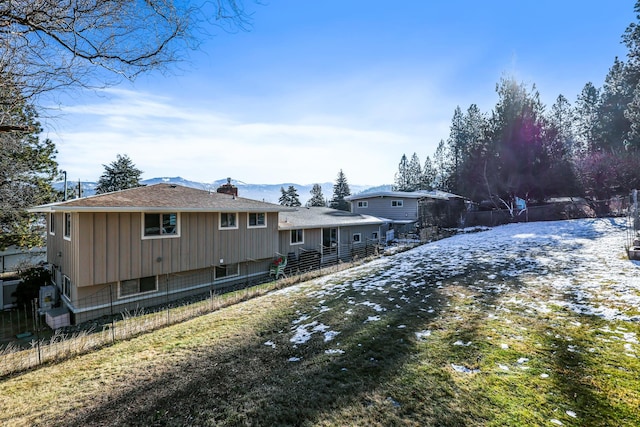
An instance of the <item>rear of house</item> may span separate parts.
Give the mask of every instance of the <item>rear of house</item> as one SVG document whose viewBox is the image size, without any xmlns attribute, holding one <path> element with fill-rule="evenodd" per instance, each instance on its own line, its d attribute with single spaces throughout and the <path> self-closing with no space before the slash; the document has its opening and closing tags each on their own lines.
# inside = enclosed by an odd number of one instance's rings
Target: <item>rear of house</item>
<svg viewBox="0 0 640 427">
<path fill-rule="evenodd" d="M 379 192 L 363 193 L 346 197 L 344 198 L 351 203 L 351 211 L 354 213 L 372 215 L 388 219 L 390 224 L 390 229 L 385 238 L 388 241 L 393 239 L 397 233 L 405 233 L 414 231 L 419 220 L 419 212 L 420 200 L 428 197 L 426 193 L 421 191 L 415 192 L 383 191 Z"/>
<path fill-rule="evenodd" d="M 412 192 L 388 191 L 362 193 L 344 198 L 351 203 L 351 211 L 355 213 L 366 214 L 389 219 L 391 226 L 386 240 L 392 240 L 398 233 L 413 233 L 422 228 L 434 225 L 449 227 L 458 225 L 460 214 L 465 211 L 465 199 L 457 195 L 437 190 L 420 190 Z"/>
<path fill-rule="evenodd" d="M 304 207 L 292 212 L 280 212 L 279 217 L 279 225 L 280 235 L 279 246 L 282 255 L 287 257 L 290 269 L 294 271 L 298 269 L 303 270 L 364 257 L 373 254 L 381 242 L 381 237 L 384 233 L 386 220 L 369 215 L 357 214 L 324 207 Z"/>
<path fill-rule="evenodd" d="M 222 194 L 169 184 L 147 186 L 37 207 L 33 212 L 48 212 L 47 260 L 53 270 L 53 279 L 61 294 L 62 303 L 71 311 L 72 322 L 78 323 L 88 319 L 168 302 L 203 292 L 243 286 L 268 274 L 269 265 L 278 252 L 278 213 L 290 209 L 282 206 L 241 198 L 233 194 Z"/>
</svg>

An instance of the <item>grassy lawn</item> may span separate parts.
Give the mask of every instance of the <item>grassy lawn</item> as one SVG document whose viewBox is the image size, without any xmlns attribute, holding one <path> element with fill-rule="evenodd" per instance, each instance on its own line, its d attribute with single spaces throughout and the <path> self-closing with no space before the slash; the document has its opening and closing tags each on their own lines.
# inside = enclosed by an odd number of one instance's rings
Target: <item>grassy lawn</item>
<svg viewBox="0 0 640 427">
<path fill-rule="evenodd" d="M 586 256 L 569 267 L 560 254 L 577 245 L 592 255 L 612 258 L 599 244 L 606 235 L 597 233 L 545 243 L 540 241 L 499 252 L 497 246 L 486 246 L 493 230 L 473 238 L 453 238 L 416 249 L 260 297 L 78 357 L 0 381 L 0 425 L 181 425 L 420 426 L 636 426 L 640 425 L 640 323 L 636 320 L 640 308 L 615 297 L 624 281 L 614 273 L 605 274 L 612 266 L 584 269 L 595 260 Z M 591 313 L 586 307 L 604 308 L 605 299 L 618 312 L 614 317 Z M 597 284 L 616 294 L 608 297 L 594 291 Z M 619 274 L 637 273 L 639 267 L 631 265 Z M 620 257 L 611 261 L 627 266 Z M 561 235 L 556 228 L 546 235 Z"/>
</svg>

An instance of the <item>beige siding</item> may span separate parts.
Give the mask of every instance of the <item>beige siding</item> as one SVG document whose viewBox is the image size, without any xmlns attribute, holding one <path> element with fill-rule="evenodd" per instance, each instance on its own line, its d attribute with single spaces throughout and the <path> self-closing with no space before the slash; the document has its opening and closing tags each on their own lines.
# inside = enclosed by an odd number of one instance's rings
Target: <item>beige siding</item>
<svg viewBox="0 0 640 427">
<path fill-rule="evenodd" d="M 133 311 L 140 307 L 151 307 L 155 305 L 163 304 L 171 300 L 226 288 L 232 285 L 243 284 L 256 274 L 263 275 L 268 269 L 270 260 L 262 262 L 240 264 L 240 272 L 238 276 L 213 281 L 213 273 L 212 268 L 207 268 L 173 274 L 159 275 L 158 280 L 158 291 L 144 295 L 127 298 L 118 298 L 118 283 L 114 282 L 88 287 L 79 288 L 78 300 L 74 300 L 74 322 L 78 323 L 104 315 L 121 313 L 125 310 Z"/>
<path fill-rule="evenodd" d="M 142 213 L 73 213 L 72 245 L 76 255 L 77 265 L 62 264 L 63 273 L 69 275 L 76 286 L 90 286 L 134 278 L 196 270 L 220 264 L 231 264 L 274 257 L 278 249 L 277 213 L 267 214 L 267 228 L 247 228 L 246 213 L 238 213 L 238 229 L 219 230 L 218 213 L 180 213 L 180 236 L 142 240 Z M 50 239 L 53 247 L 63 247 L 68 241 L 58 241 L 58 234 L 62 235 L 56 227 L 57 234 Z M 60 218 L 61 230 L 63 214 L 57 214 Z"/>
<path fill-rule="evenodd" d="M 123 276 L 127 276 L 131 277 L 132 273 L 132 243 L 131 245 L 132 233 L 127 235 L 123 235 L 121 239 L 119 239 L 117 247 L 118 247 L 118 254 L 120 262 L 120 274 Z M 131 214 L 120 214 L 118 217 L 118 230 L 128 230 L 132 229 L 132 221 Z M 117 277 L 114 281 L 119 279 Z"/>
<path fill-rule="evenodd" d="M 65 259 L 58 255 L 64 250 L 63 241 L 62 214 L 57 213 L 52 215 L 53 219 L 55 222 L 55 234 L 47 234 L 47 262 L 54 265 L 62 267 L 69 267 L 64 265 Z"/>
</svg>

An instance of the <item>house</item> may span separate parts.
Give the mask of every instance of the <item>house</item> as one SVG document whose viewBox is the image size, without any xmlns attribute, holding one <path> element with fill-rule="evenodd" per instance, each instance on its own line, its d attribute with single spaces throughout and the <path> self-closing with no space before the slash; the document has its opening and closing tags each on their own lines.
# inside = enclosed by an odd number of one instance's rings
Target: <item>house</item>
<svg viewBox="0 0 640 427">
<path fill-rule="evenodd" d="M 281 250 L 279 243 L 278 215 L 294 209 L 278 205 L 238 197 L 234 194 L 219 193 L 163 183 L 34 207 L 29 211 L 47 213 L 47 261 L 53 271 L 53 280 L 60 291 L 62 303 L 71 312 L 71 322 L 75 323 L 140 307 L 158 305 L 203 292 L 243 286 L 268 273 L 269 265 Z"/>
<path fill-rule="evenodd" d="M 0 251 L 0 275 L 14 273 L 18 271 L 21 266 L 33 266 L 46 261 L 46 248 L 42 247 L 22 248 L 12 245 Z"/>
<path fill-rule="evenodd" d="M 420 202 L 425 199 L 448 200 L 449 198 L 445 195 L 435 191 L 419 191 L 411 192 L 389 191 L 381 191 L 377 192 L 362 193 L 345 197 L 345 199 L 351 203 L 351 212 L 359 214 L 366 214 L 389 219 L 393 230 L 398 233 L 413 231 L 420 218 Z"/>
<path fill-rule="evenodd" d="M 381 237 L 386 231 L 386 220 L 369 215 L 343 211 L 325 207 L 302 207 L 292 212 L 279 212 L 279 245 L 281 254 L 287 256 L 289 269 L 293 270 L 298 269 L 305 270 L 342 261 L 348 261 L 373 254 L 381 241 Z"/>
<path fill-rule="evenodd" d="M 35 247 L 30 249 L 17 247 L 12 245 L 0 251 L 0 310 L 13 307 L 16 303 L 16 298 L 12 294 L 17 290 L 17 286 L 21 281 L 19 278 L 18 271 L 21 267 L 34 266 L 46 262 L 46 248 L 42 247 Z"/>
</svg>

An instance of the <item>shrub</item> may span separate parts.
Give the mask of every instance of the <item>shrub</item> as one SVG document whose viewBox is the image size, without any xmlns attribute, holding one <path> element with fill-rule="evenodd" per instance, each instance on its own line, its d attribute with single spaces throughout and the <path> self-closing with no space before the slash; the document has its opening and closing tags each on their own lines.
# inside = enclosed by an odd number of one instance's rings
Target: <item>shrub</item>
<svg viewBox="0 0 640 427">
<path fill-rule="evenodd" d="M 16 298 L 16 302 L 19 308 L 30 306 L 32 300 L 38 298 L 39 291 L 40 287 L 49 284 L 51 279 L 51 275 L 49 271 L 43 267 L 34 267 L 21 271 L 19 274 L 21 281 L 17 286 L 16 291 L 12 293 L 12 296 Z"/>
</svg>

